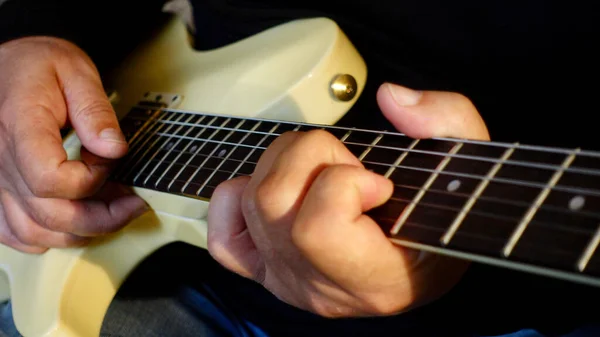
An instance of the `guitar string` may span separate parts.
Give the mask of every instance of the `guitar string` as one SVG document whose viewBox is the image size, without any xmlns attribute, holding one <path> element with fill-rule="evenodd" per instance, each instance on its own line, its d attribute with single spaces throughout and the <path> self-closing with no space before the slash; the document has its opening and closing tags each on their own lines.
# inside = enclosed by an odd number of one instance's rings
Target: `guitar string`
<svg viewBox="0 0 600 337">
<path fill-rule="evenodd" d="M 228 118 L 240 120 L 246 120 L 260 122 L 269 122 L 312 127 L 318 127 L 348 131 L 358 131 L 377 134 L 401 136 L 409 138 L 405 134 L 393 131 L 364 129 L 332 125 L 328 125 L 272 119 L 257 117 L 250 117 L 235 115 L 220 114 L 170 108 L 162 108 L 158 109 L 151 107 L 140 105 L 133 106 L 142 109 L 149 109 L 158 110 L 175 113 L 190 114 L 194 114 L 200 116 L 211 116 L 221 118 Z M 460 142 L 479 145 L 508 148 L 512 148 L 537 151 L 542 152 L 556 153 L 569 155 L 573 153 L 575 149 L 525 144 L 518 144 L 516 147 L 514 143 L 509 143 L 494 141 L 486 141 L 440 137 L 434 137 L 429 139 L 453 142 Z M 600 158 L 600 151 L 588 150 L 582 150 L 576 153 L 579 156 L 586 156 Z"/>
<path fill-rule="evenodd" d="M 370 145 L 360 144 L 356 144 L 359 145 L 364 146 L 368 148 L 369 146 Z M 239 146 L 239 144 L 232 143 L 231 145 L 235 146 Z M 420 203 L 426 207 L 431 207 L 431 205 L 425 205 L 422 203 Z M 429 228 L 435 229 L 435 227 L 428 226 L 424 225 L 427 227 L 431 227 Z M 232 131 L 241 131 L 243 130 L 235 129 Z M 214 117 L 223 117 L 222 115 L 218 115 Z M 355 129 L 349 129 L 349 131 L 355 131 Z M 239 118 L 237 118 L 235 119 L 241 120 L 243 120 Z M 454 142 L 456 142 L 456 140 L 451 140 Z M 276 136 L 279 134 L 273 134 Z M 315 126 L 311 124 L 310 126 Z M 396 198 L 391 198 L 394 199 L 398 199 Z M 440 230 L 438 227 L 437 230 Z M 264 120 L 260 120 L 258 121 L 262 121 Z M 195 125 L 193 126 L 197 126 L 199 125 Z M 202 138 L 198 139 L 201 140 L 201 139 Z M 494 217 L 493 214 L 492 217 Z M 407 224 L 410 225 L 410 224 L 411 223 Z M 504 242 L 504 240 L 501 241 Z M 266 148 L 261 148 L 264 149 Z M 443 155 L 446 156 L 448 155 Z M 439 172 L 442 173 L 444 172 Z M 467 233 L 462 233 L 465 234 Z"/>
<path fill-rule="evenodd" d="M 557 205 L 553 205 L 548 203 L 543 203 L 538 209 L 559 213 L 573 215 L 580 215 L 600 219 L 600 212 L 596 213 L 584 210 L 579 210 L 575 213 L 573 211 Z M 523 207 L 526 211 L 532 204 L 522 201 L 516 201 L 512 199 L 506 199 L 482 195 L 477 199 L 486 202 L 495 203 L 519 207 Z M 171 161 L 164 159 L 159 160 L 155 159 L 149 161 L 154 163 L 154 168 L 161 164 L 172 166 L 176 165 L 189 167 L 197 170 L 200 166 L 191 164 L 184 165 L 176 161 Z M 453 191 L 447 191 L 433 188 L 429 188 L 424 192 L 431 191 L 440 194 L 444 194 L 467 199 L 472 195 L 469 193 L 464 193 Z M 203 161 L 208 155 L 199 153 L 195 154 L 189 151 L 181 151 L 175 148 L 168 150 L 158 150 L 161 151 L 166 151 L 172 154 L 189 154 L 199 159 L 199 161 Z M 228 158 L 223 162 L 247 164 L 255 166 L 257 162 L 232 158 Z M 395 187 L 411 189 L 418 191 L 423 190 L 422 186 L 401 184 L 393 181 Z M 216 172 L 225 173 L 234 173 L 227 170 L 215 170 Z M 179 182 L 183 182 L 183 180 L 176 179 L 168 181 Z M 217 156 L 212 158 L 218 160 L 223 158 Z M 155 177 L 158 175 L 151 175 L 148 177 Z M 214 168 L 205 168 L 212 171 Z M 164 173 L 161 174 L 161 178 L 164 174 Z"/>
<path fill-rule="evenodd" d="M 509 184 L 542 189 L 546 188 L 546 184 L 510 178 L 503 178 L 495 176 L 491 178 L 481 175 L 443 170 L 428 169 L 409 165 L 395 165 L 387 163 L 362 160 L 363 163 L 371 164 L 389 167 L 394 167 L 395 169 L 402 168 L 425 172 L 482 180 L 488 180 L 491 182 Z M 255 149 L 265 150 L 266 147 L 228 142 L 224 142 L 215 140 L 195 137 L 183 136 L 173 134 L 157 132 L 154 135 L 166 137 L 186 139 L 194 141 L 201 141 L 207 143 L 215 143 L 236 146 L 247 147 Z M 560 182 L 550 188 L 550 190 L 556 190 L 581 195 L 600 197 L 600 190 L 587 188 L 561 185 Z M 368 149 L 369 145 L 361 145 L 367 147 Z M 403 152 L 411 152 L 409 150 Z M 272 136 L 278 136 L 276 134 Z"/>
<path fill-rule="evenodd" d="M 587 218 L 600 219 L 600 213 L 586 212 L 575 212 L 557 207 L 543 205 L 537 208 L 545 211 L 549 211 L 583 218 Z M 518 222 L 520 218 L 516 217 L 499 216 L 492 213 L 481 212 L 474 209 L 473 214 L 479 212 L 483 214 L 488 214 L 490 218 L 509 220 L 514 220 Z M 487 202 L 501 204 L 509 204 L 504 199 L 485 197 L 481 197 L 478 199 Z M 444 191 L 443 193 L 454 197 L 467 199 L 470 195 Z M 145 181 L 149 178 L 158 178 L 159 175 L 140 172 L 138 177 L 143 177 Z M 423 190 L 422 187 L 411 185 L 404 185 L 394 184 L 395 187 L 401 187 L 405 186 L 418 191 Z M 455 211 L 458 215 L 462 208 L 453 208 L 450 206 L 439 206 L 443 209 Z M 222 169 L 215 170 L 211 168 L 206 168 L 207 170 L 230 174 L 235 172 Z M 184 183 L 188 180 L 177 179 L 173 179 L 169 177 L 164 177 L 171 183 L 176 182 Z M 517 206 L 523 206 L 522 212 L 524 213 L 530 207 L 529 204 L 523 203 Z M 424 192 L 432 192 L 436 194 L 441 194 L 441 190 L 433 189 L 428 189 Z M 393 197 L 388 200 L 403 201 L 401 202 L 410 201 L 397 197 Z M 204 183 L 204 179 L 202 182 L 191 182 L 189 185 L 200 186 Z M 545 223 L 550 227 L 560 227 L 560 224 L 552 223 Z M 237 162 L 254 164 L 256 163 L 240 160 L 232 160 Z M 151 187 L 153 184 L 141 184 L 140 187 Z M 534 219 L 533 223 L 537 223 L 541 224 L 544 222 Z M 198 168 L 200 166 L 188 164 L 192 168 Z M 162 161 L 163 164 L 171 164 L 172 162 L 166 161 Z M 214 185 L 206 184 L 210 188 L 217 188 Z M 594 232 L 594 230 L 584 231 L 589 234 Z M 198 191 L 194 194 L 199 196 Z M 575 228 L 574 232 L 579 232 Z M 127 181 L 127 178 L 121 181 Z M 183 193 L 181 190 L 177 193 Z M 217 156 L 213 158 L 219 159 Z M 158 188 L 155 184 L 154 188 Z M 425 204 L 420 202 L 418 204 Z"/>
<path fill-rule="evenodd" d="M 596 230 L 576 229 L 549 222 L 535 220 L 530 222 L 538 228 L 542 228 L 551 229 L 568 233 L 582 235 L 586 236 L 586 240 L 594 234 Z M 494 223 L 497 227 L 510 227 L 512 230 L 514 224 L 518 223 L 520 217 L 500 216 L 483 211 L 472 210 L 469 214 L 489 219 L 511 221 L 511 223 L 504 223 L 505 225 Z M 492 242 L 503 243 L 507 240 L 494 236 L 462 230 L 457 233 L 457 236 L 468 236 L 486 240 Z M 530 242 L 526 241 L 523 243 L 530 247 L 544 248 L 544 252 L 568 254 L 570 252 L 555 246 L 549 247 L 542 243 Z M 429 225 L 425 223 L 419 223 L 412 221 L 406 221 L 405 226 L 422 228 L 442 233 L 447 229 L 437 226 Z M 444 206 L 420 201 L 418 206 L 428 209 L 442 209 L 459 213 L 461 209 L 449 206 Z M 405 204 L 409 204 L 414 201 L 396 197 L 391 197 L 388 201 L 396 201 Z M 371 215 L 375 221 L 387 220 L 394 221 L 397 219 L 388 217 Z M 204 188 L 209 187 L 215 190 L 216 186 L 207 183 Z M 190 183 L 190 185 L 200 186 L 204 183 Z M 219 172 L 228 173 L 234 172 L 223 170 L 219 170 Z M 148 177 L 148 174 L 141 174 L 140 177 Z M 142 183 L 139 187 L 148 187 Z M 151 177 L 157 177 L 157 175 L 151 175 Z M 179 182 L 186 182 L 180 179 Z M 184 195 L 187 193 L 179 192 Z M 236 174 L 239 176 L 244 174 Z"/>
<path fill-rule="evenodd" d="M 595 232 L 595 230 L 589 230 L 582 228 L 577 229 L 552 222 L 534 220 L 530 222 L 544 227 L 549 227 L 562 230 L 568 232 L 587 234 L 591 234 Z M 470 214 L 481 216 L 496 220 L 514 221 L 513 225 L 517 223 L 520 219 L 520 217 L 516 217 L 501 215 L 473 209 Z M 458 215 L 462 208 L 419 201 L 418 205 L 425 207 L 456 212 Z M 405 204 L 410 204 L 415 202 L 413 200 L 391 196 L 387 201 L 396 201 Z M 154 174 L 150 175 L 144 173 L 139 176 L 144 177 L 157 177 L 159 176 Z M 210 184 L 206 184 L 205 188 L 215 189 L 217 186 Z M 232 174 L 232 171 L 224 170 L 219 170 L 216 172 Z M 204 183 L 194 182 L 189 184 L 199 187 Z M 143 183 L 135 185 L 137 186 L 146 188 L 151 187 Z M 184 192 L 179 192 L 169 191 L 171 193 L 188 194 Z M 244 176 L 244 174 L 237 173 L 233 176 Z M 185 182 L 185 180 L 176 179 L 177 182 Z M 199 194 L 194 194 L 201 197 L 202 189 Z M 416 189 L 419 187 L 411 186 Z"/>
<path fill-rule="evenodd" d="M 572 166 L 565 169 L 558 164 L 545 164 L 520 160 L 514 160 L 508 159 L 504 161 L 490 157 L 460 154 L 461 153 L 451 154 L 440 151 L 414 149 L 410 149 L 402 147 L 395 147 L 376 144 L 372 145 L 368 144 L 345 141 L 343 143 L 349 145 L 355 145 L 369 147 L 375 149 L 395 150 L 404 152 L 426 154 L 444 157 L 455 158 L 493 163 L 497 163 L 501 162 L 505 165 L 510 165 L 542 169 L 555 171 L 560 169 L 569 172 L 600 176 L 600 169 L 594 169 L 575 167 Z M 194 128 L 203 128 L 254 134 L 274 136 L 279 136 L 282 134 L 260 131 L 252 131 L 243 129 L 217 126 L 208 126 L 200 123 L 178 122 L 163 120 L 157 120 L 158 123 L 187 126 Z M 464 143 L 463 139 L 455 139 L 451 142 L 460 142 Z M 411 138 L 401 134 L 395 135 L 409 139 Z M 159 135 L 168 136 L 172 135 L 168 133 L 162 133 Z M 138 119 L 142 120 L 142 118 L 133 117 L 133 119 Z M 347 131 L 361 131 L 351 129 Z M 579 151 L 576 156 L 581 156 Z M 437 140 L 432 138 L 428 140 Z M 518 146 L 514 148 L 518 149 Z"/>
</svg>

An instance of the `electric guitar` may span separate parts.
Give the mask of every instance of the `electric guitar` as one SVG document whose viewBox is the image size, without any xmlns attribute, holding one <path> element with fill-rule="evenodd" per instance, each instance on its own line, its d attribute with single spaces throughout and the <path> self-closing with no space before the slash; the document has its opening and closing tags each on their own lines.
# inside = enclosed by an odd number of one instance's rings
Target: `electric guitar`
<svg viewBox="0 0 600 337">
<path fill-rule="evenodd" d="M 391 200 L 369 213 L 394 243 L 421 250 L 593 285 L 600 285 L 600 237 L 598 208 L 600 165 L 600 152 L 458 139 L 411 139 L 396 132 L 332 126 L 357 102 L 366 80 L 368 67 L 336 23 L 322 17 L 286 23 L 220 49 L 200 53 L 188 46 L 186 28 L 176 20 L 131 55 L 106 84 L 115 90 L 110 95 L 131 149 L 112 174 L 110 179 L 132 187 L 152 208 L 119 232 L 99 238 L 84 248 L 52 249 L 41 255 L 24 254 L 2 245 L 0 249 L 0 294 L 12 300 L 15 321 L 20 333 L 27 337 L 56 336 L 98 337 L 105 313 L 112 299 L 131 271 L 144 259 L 163 246 L 179 240 L 206 249 L 206 216 L 211 194 L 219 183 L 237 176 L 251 174 L 260 155 L 277 136 L 286 131 L 322 128 L 336 136 L 361 160 L 366 167 L 391 179 L 396 184 Z M 73 133 L 63 142 L 70 159 L 78 159 L 81 144 Z"/>
</svg>

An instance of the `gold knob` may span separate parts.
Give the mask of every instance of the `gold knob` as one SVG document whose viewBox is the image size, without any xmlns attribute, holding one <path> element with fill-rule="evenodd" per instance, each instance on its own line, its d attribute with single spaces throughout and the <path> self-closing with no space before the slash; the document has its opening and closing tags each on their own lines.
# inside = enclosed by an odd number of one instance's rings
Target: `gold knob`
<svg viewBox="0 0 600 337">
<path fill-rule="evenodd" d="M 338 100 L 343 101 L 348 101 L 352 100 L 355 96 L 358 90 L 356 81 L 354 77 L 348 74 L 342 74 L 334 77 L 332 81 L 330 86 L 332 93 Z"/>
</svg>

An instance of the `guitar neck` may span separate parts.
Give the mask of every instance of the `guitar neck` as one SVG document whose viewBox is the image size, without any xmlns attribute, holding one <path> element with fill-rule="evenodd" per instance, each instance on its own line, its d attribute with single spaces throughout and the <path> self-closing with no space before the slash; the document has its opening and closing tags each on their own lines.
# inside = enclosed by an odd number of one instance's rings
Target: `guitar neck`
<svg viewBox="0 0 600 337">
<path fill-rule="evenodd" d="M 260 156 L 273 140 L 286 131 L 306 131 L 314 129 L 325 129 L 342 141 L 351 152 L 359 158 L 366 168 L 389 178 L 395 185 L 393 195 L 387 203 L 369 212 L 393 243 L 413 248 L 600 286 L 599 228 L 600 152 L 456 139 L 412 139 L 400 133 L 251 118 L 232 117 L 143 106 L 137 106 L 120 122 L 130 145 L 130 150 L 111 176 L 111 180 L 134 186 L 191 197 L 209 199 L 220 182 L 239 176 L 251 175 Z"/>
</svg>

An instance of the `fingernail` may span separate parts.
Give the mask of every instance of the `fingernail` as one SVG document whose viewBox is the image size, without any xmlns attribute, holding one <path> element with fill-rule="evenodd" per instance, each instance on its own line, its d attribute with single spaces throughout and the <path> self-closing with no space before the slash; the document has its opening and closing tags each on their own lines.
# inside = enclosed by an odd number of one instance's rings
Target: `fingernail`
<svg viewBox="0 0 600 337">
<path fill-rule="evenodd" d="M 126 141 L 122 133 L 117 130 L 113 128 L 109 128 L 102 130 L 99 135 L 100 138 L 104 140 L 116 142 L 121 143 L 126 143 Z"/>
<path fill-rule="evenodd" d="M 412 106 L 418 104 L 422 96 L 422 91 L 418 91 L 414 90 L 401 86 L 392 84 L 387 84 L 388 88 L 395 102 L 400 106 Z"/>
</svg>

